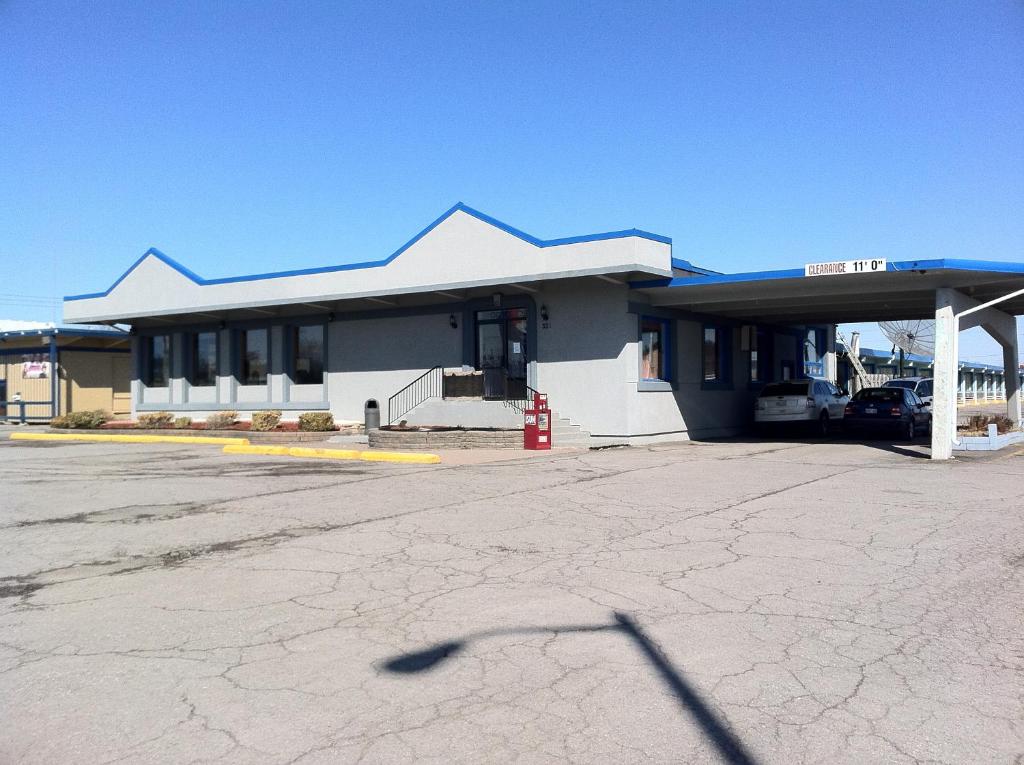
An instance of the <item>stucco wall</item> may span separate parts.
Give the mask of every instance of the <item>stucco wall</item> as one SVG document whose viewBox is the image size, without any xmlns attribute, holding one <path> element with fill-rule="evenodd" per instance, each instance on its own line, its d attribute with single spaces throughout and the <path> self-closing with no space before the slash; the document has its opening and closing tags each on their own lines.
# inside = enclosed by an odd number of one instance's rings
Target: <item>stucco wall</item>
<svg viewBox="0 0 1024 765">
<path fill-rule="evenodd" d="M 529 357 L 534 358 L 532 384 L 548 396 L 554 411 L 600 438 L 615 442 L 636 442 L 728 435 L 739 432 L 749 424 L 754 393 L 748 382 L 749 354 L 741 349 L 739 327 L 729 330 L 730 381 L 716 387 L 703 383 L 702 348 L 703 323 L 631 302 L 634 296 L 625 285 L 590 278 L 545 282 L 529 293 L 506 294 L 506 304 L 527 305 L 537 324 Z M 389 398 L 435 365 L 458 370 L 473 354 L 471 349 L 464 353 L 463 342 L 476 343 L 471 318 L 479 303 L 457 304 L 409 313 L 394 309 L 339 318 L 327 324 L 325 386 L 292 386 L 284 372 L 284 332 L 276 328 L 271 331 L 271 378 L 268 386 L 238 386 L 233 377 L 233 329 L 226 329 L 221 337 L 219 390 L 222 398 L 214 408 L 204 401 L 178 402 L 166 400 L 166 389 L 144 392 L 150 408 L 163 408 L 199 417 L 209 409 L 238 409 L 245 418 L 253 409 L 283 408 L 288 419 L 303 411 L 328 406 L 339 422 L 362 422 L 364 402 L 375 398 L 386 423 Z M 671 328 L 672 384 L 659 386 L 640 380 L 639 320 L 646 311 L 669 321 Z M 772 341 L 775 352 L 773 377 L 778 377 L 783 360 L 791 360 L 798 375 L 800 368 L 799 348 L 784 328 Z M 176 374 L 183 374 L 184 367 L 174 353 Z M 174 336 L 183 346 L 186 336 L 177 331 Z M 449 325 L 453 314 L 459 326 Z"/>
<path fill-rule="evenodd" d="M 630 363 L 636 352 L 629 347 L 636 339 L 636 318 L 627 313 L 627 288 L 594 280 L 573 282 L 548 283 L 542 291 L 532 297 L 539 306 L 547 306 L 549 319 L 547 328 L 541 318 L 537 334 L 537 388 L 548 395 L 553 410 L 593 433 L 628 433 L 629 427 Z M 632 389 L 635 394 L 635 372 Z"/>
<path fill-rule="evenodd" d="M 61 349 L 59 356 L 63 379 L 67 380 L 65 399 L 61 403 L 61 411 L 85 411 L 99 409 L 118 415 L 126 415 L 130 409 L 128 397 L 130 360 L 126 353 L 75 352 Z"/>
<path fill-rule="evenodd" d="M 367 399 L 376 399 L 381 409 L 382 421 L 386 420 L 388 398 L 434 366 L 460 369 L 462 364 L 462 330 L 450 327 L 448 313 L 429 315 L 359 319 L 333 322 L 329 325 L 328 356 L 329 372 L 327 396 L 336 419 L 362 422 L 364 415 L 364 405 Z"/>
<path fill-rule="evenodd" d="M 635 439 L 670 440 L 681 436 L 687 438 L 710 437 L 734 434 L 746 426 L 752 397 L 747 388 L 746 354 L 739 351 L 739 331 L 730 332 L 731 381 L 718 388 L 705 388 L 703 378 L 702 348 L 704 327 L 703 322 L 676 320 L 671 324 L 674 335 L 674 388 L 668 391 L 640 390 L 638 385 L 640 344 L 637 340 L 630 344 L 630 354 L 636 364 L 629 367 L 635 369 L 628 387 L 629 435 Z"/>
</svg>

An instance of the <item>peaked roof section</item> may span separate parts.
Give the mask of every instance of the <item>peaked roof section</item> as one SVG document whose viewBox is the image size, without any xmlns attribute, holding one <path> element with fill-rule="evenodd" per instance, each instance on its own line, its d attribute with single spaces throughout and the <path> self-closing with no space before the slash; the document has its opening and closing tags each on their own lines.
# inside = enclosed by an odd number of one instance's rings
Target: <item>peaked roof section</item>
<svg viewBox="0 0 1024 765">
<path fill-rule="evenodd" d="M 150 248 L 106 290 L 102 292 L 65 296 L 66 301 L 80 300 L 106 297 L 135 269 L 150 256 L 156 258 L 200 286 L 261 280 L 342 271 L 383 267 L 392 262 L 448 218 L 460 211 L 537 247 L 543 248 L 585 242 L 632 237 L 637 237 L 671 245 L 671 238 L 637 229 L 632 229 L 546 240 L 537 238 L 459 202 L 430 224 L 388 257 L 380 260 L 239 276 L 205 279 L 155 248 Z M 690 265 L 684 261 L 673 260 L 673 265 L 680 263 L 687 264 L 680 267 L 699 273 L 713 273 Z"/>
</svg>

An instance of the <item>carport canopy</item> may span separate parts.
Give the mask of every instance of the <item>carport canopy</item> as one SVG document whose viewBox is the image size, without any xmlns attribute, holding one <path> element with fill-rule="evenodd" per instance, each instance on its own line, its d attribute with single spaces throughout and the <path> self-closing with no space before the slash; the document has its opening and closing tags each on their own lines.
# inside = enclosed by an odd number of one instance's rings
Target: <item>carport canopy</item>
<svg viewBox="0 0 1024 765">
<path fill-rule="evenodd" d="M 721 317 L 742 322 L 790 324 L 846 323 L 933 318 L 937 321 L 932 412 L 932 459 L 949 459 L 957 443 L 957 403 L 958 335 L 961 330 L 980 326 L 1002 345 L 1007 396 L 1007 417 L 1018 427 L 1021 420 L 1021 388 L 1018 376 L 1019 348 L 1015 317 L 1024 313 L 1024 263 L 945 259 L 890 262 L 877 259 L 808 264 L 801 269 L 732 274 L 705 274 L 630 283 L 631 288 L 647 296 L 652 305 L 677 309 L 695 316 Z"/>
<path fill-rule="evenodd" d="M 675 308 L 689 312 L 753 322 L 794 323 L 846 323 L 931 318 L 935 316 L 937 290 L 950 288 L 982 304 L 1024 288 L 1024 263 L 946 259 L 888 262 L 883 271 L 806 277 L 807 268 L 730 274 L 712 274 L 632 282 L 631 288 L 649 298 L 652 305 Z M 1024 314 L 1024 294 L 999 304 L 999 310 L 1014 315 Z"/>
</svg>

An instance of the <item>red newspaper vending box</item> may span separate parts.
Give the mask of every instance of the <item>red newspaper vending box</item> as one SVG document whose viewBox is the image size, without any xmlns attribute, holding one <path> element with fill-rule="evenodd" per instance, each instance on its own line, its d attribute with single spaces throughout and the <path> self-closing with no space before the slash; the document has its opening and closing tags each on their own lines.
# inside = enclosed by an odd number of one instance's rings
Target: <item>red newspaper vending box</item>
<svg viewBox="0 0 1024 765">
<path fill-rule="evenodd" d="M 524 411 L 524 448 L 528 450 L 546 450 L 552 447 L 551 431 L 551 417 L 546 394 L 535 393 L 533 405 Z"/>
</svg>

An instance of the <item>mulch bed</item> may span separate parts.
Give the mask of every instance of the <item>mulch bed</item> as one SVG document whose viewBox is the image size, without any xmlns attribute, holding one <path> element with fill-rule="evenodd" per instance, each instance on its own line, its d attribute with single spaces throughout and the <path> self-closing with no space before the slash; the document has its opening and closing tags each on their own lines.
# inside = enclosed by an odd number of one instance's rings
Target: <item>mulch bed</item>
<svg viewBox="0 0 1024 765">
<path fill-rule="evenodd" d="M 203 431 L 208 429 L 205 423 L 199 422 L 193 423 L 184 428 L 179 428 L 169 425 L 159 428 L 148 427 L 142 428 L 136 423 L 132 421 L 110 421 L 100 426 L 100 429 L 113 430 L 126 430 L 137 429 L 169 431 Z M 208 430 L 245 432 L 251 431 L 251 422 L 245 421 Z M 282 422 L 272 430 L 259 432 L 267 432 L 290 433 L 300 432 L 298 422 Z M 336 432 L 342 430 L 352 430 L 352 428 L 343 428 L 336 425 L 332 430 Z M 330 432 L 328 431 L 307 431 L 311 432 Z"/>
</svg>

